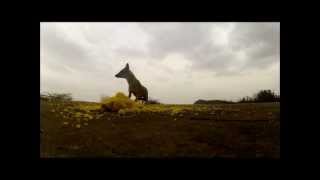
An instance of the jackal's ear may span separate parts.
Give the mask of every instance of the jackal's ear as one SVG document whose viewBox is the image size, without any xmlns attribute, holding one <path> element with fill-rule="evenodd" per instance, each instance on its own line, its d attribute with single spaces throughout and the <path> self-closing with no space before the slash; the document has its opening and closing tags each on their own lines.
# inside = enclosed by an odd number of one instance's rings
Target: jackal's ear
<svg viewBox="0 0 320 180">
<path fill-rule="evenodd" d="M 126 63 L 126 67 L 125 68 L 129 69 L 129 65 L 130 64 Z"/>
</svg>

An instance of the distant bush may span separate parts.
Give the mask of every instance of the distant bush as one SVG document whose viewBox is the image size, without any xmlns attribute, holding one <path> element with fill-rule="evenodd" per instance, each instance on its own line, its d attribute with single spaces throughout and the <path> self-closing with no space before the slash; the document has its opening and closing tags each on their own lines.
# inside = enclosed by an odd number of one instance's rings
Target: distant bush
<svg viewBox="0 0 320 180">
<path fill-rule="evenodd" d="M 100 102 L 102 103 L 107 101 L 110 97 L 111 96 L 107 96 L 103 95 L 100 97 Z"/>
<path fill-rule="evenodd" d="M 158 100 L 150 98 L 149 99 L 146 103 L 149 104 L 161 104 Z"/>
<path fill-rule="evenodd" d="M 276 95 L 273 91 L 269 90 L 260 90 L 260 91 L 253 96 L 254 97 L 249 97 L 247 96 L 243 98 L 238 101 L 239 103 L 243 103 L 258 102 L 280 102 L 280 95 Z"/>
<path fill-rule="evenodd" d="M 72 94 L 70 93 L 43 93 L 41 94 L 40 92 L 40 99 L 48 101 L 72 101 Z"/>
<path fill-rule="evenodd" d="M 255 102 L 254 98 L 247 96 L 242 98 L 237 102 L 240 103 L 248 103 Z"/>
<path fill-rule="evenodd" d="M 198 100 L 193 104 L 232 104 L 235 103 L 231 101 L 219 100 L 204 100 L 200 99 Z"/>
<path fill-rule="evenodd" d="M 262 90 L 260 91 L 256 94 L 254 99 L 255 99 L 256 102 L 275 102 L 277 100 L 277 96 L 273 91 L 269 90 Z"/>
</svg>

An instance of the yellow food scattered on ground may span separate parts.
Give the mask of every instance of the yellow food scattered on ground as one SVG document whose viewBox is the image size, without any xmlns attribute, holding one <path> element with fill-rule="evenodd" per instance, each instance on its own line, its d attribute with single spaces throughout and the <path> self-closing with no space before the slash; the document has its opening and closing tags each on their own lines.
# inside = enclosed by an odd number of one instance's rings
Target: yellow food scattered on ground
<svg viewBox="0 0 320 180">
<path fill-rule="evenodd" d="M 108 98 L 102 99 L 102 106 L 105 110 L 114 112 L 118 112 L 119 110 L 126 109 L 137 108 L 144 105 L 137 103 L 134 101 L 128 98 L 124 93 L 120 92 L 118 92 L 115 96 Z M 123 111 L 120 113 L 124 113 Z"/>
</svg>

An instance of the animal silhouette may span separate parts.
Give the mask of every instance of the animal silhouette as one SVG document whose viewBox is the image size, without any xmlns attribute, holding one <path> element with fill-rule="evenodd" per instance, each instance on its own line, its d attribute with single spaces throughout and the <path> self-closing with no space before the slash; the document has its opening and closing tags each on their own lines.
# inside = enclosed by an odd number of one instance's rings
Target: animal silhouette
<svg viewBox="0 0 320 180">
<path fill-rule="evenodd" d="M 129 93 L 128 97 L 131 98 L 131 94 L 132 94 L 136 97 L 135 101 L 140 100 L 144 101 L 146 103 L 148 100 L 148 92 L 147 88 L 143 86 L 130 69 L 129 66 L 128 62 L 125 67 L 119 73 L 114 76 L 118 78 L 123 78 L 127 80 L 129 87 Z"/>
</svg>

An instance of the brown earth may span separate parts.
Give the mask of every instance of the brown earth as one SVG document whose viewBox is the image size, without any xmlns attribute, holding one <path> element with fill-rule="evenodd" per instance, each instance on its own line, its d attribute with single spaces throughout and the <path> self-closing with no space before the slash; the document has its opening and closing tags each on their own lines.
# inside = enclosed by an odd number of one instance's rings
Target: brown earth
<svg viewBox="0 0 320 180">
<path fill-rule="evenodd" d="M 173 115 L 169 113 L 161 112 L 150 112 L 134 113 L 121 115 L 118 113 L 102 112 L 92 112 L 93 118 L 89 120 L 81 120 L 60 115 L 63 110 L 51 112 L 54 106 L 47 102 L 41 101 L 41 105 L 40 124 L 43 131 L 40 135 L 40 157 L 44 158 L 51 157 L 96 157 L 119 158 L 133 157 L 144 158 L 148 157 L 155 158 L 162 158 L 167 157 L 171 158 L 184 157 L 202 157 L 209 158 L 213 157 L 232 158 L 280 158 L 280 103 L 237 104 L 201 105 L 208 108 L 203 112 L 185 111 Z M 191 106 L 201 106 L 199 105 L 188 105 Z"/>
</svg>

